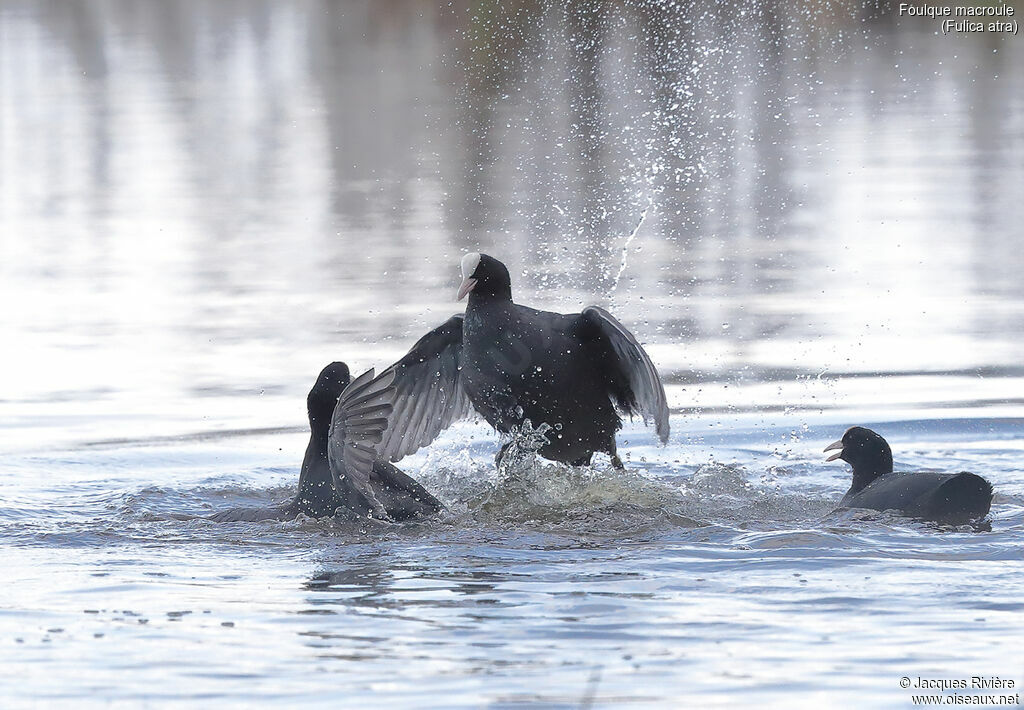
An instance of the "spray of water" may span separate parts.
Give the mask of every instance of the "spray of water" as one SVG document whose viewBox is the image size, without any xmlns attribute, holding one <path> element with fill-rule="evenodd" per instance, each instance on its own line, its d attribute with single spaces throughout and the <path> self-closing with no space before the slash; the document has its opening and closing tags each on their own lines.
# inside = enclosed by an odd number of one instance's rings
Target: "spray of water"
<svg viewBox="0 0 1024 710">
<path fill-rule="evenodd" d="M 627 266 L 629 250 L 630 246 L 638 234 L 653 206 L 653 196 L 651 196 L 636 225 L 624 242 L 621 251 L 619 268 L 614 278 L 610 291 L 610 295 L 614 294 L 618 286 L 622 276 Z"/>
<path fill-rule="evenodd" d="M 520 425 L 514 426 L 509 434 L 503 435 L 502 439 L 508 443 L 498 464 L 499 475 L 503 480 L 511 477 L 515 471 L 530 468 L 535 464 L 537 457 L 537 452 L 550 441 L 547 435 L 553 428 L 546 423 L 541 423 L 534 428 L 530 419 L 526 417 Z"/>
</svg>

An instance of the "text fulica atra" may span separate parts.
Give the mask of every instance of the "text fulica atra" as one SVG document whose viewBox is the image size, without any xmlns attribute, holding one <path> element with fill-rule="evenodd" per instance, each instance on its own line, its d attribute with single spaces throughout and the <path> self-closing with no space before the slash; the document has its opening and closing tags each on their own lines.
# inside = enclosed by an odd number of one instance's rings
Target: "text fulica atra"
<svg viewBox="0 0 1024 710">
<path fill-rule="evenodd" d="M 393 373 L 386 372 L 375 378 L 372 369 L 351 382 L 348 366 L 341 362 L 334 362 L 323 369 L 307 397 L 310 437 L 301 468 L 298 493 L 292 501 L 282 505 L 265 508 L 239 508 L 223 511 L 210 518 L 218 522 L 290 519 L 301 513 L 316 518 L 334 515 L 339 510 L 362 517 L 369 516 L 399 521 L 438 512 L 442 505 L 417 482 L 391 464 L 377 459 L 376 448 L 386 424 L 394 394 Z"/>
<path fill-rule="evenodd" d="M 653 423 L 663 444 L 669 436 L 668 408 L 662 383 L 650 358 L 629 331 L 604 310 L 593 305 L 576 314 L 561 314 L 529 308 L 512 302 L 510 275 L 504 264 L 487 254 L 469 253 L 460 262 L 464 279 L 456 298 L 469 297 L 465 315 L 456 315 L 421 338 L 404 358 L 393 366 L 397 394 L 389 424 L 378 450 L 381 456 L 393 462 L 431 442 L 441 430 L 473 409 L 499 432 L 508 433 L 528 419 L 535 427 L 547 423 L 549 442 L 538 450 L 546 458 L 575 465 L 588 465 L 594 452 L 607 452 L 616 467 L 622 466 L 616 450 L 615 433 L 622 426 L 619 413 L 640 415 Z"/>
<path fill-rule="evenodd" d="M 896 510 L 905 515 L 948 524 L 962 524 L 982 518 L 989 512 L 993 494 L 992 485 L 980 476 L 969 472 L 951 473 L 927 472 L 893 473 L 893 459 L 890 447 L 884 438 L 870 429 L 856 426 L 845 431 L 842 439 L 826 447 L 825 451 L 838 450 L 827 461 L 841 459 L 851 464 L 853 471 L 852 485 L 840 503 L 842 507 L 882 510 Z"/>
</svg>

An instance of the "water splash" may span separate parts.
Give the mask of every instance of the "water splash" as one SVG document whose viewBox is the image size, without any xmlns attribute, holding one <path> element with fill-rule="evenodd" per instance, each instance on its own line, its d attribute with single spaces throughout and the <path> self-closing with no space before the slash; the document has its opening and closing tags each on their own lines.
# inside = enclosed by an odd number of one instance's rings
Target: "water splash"
<svg viewBox="0 0 1024 710">
<path fill-rule="evenodd" d="M 712 462 L 701 466 L 689 477 L 680 482 L 677 493 L 686 512 L 695 518 L 713 520 L 720 523 L 748 526 L 791 524 L 817 520 L 835 507 L 835 500 L 813 492 L 780 494 L 775 484 L 766 486 L 741 465 Z"/>
<path fill-rule="evenodd" d="M 639 232 L 653 206 L 653 196 L 650 196 L 647 205 L 642 212 L 636 225 L 624 242 L 621 251 L 619 268 L 613 280 L 609 295 L 614 294 L 617 288 L 628 263 L 628 256 L 629 248 Z"/>
<path fill-rule="evenodd" d="M 542 422 L 535 428 L 530 419 L 526 417 L 521 424 L 513 427 L 509 434 L 501 436 L 506 445 L 498 463 L 499 476 L 506 479 L 517 470 L 527 467 L 532 467 L 537 458 L 537 452 L 544 446 L 550 443 L 547 433 L 552 430 L 552 426 Z"/>
</svg>

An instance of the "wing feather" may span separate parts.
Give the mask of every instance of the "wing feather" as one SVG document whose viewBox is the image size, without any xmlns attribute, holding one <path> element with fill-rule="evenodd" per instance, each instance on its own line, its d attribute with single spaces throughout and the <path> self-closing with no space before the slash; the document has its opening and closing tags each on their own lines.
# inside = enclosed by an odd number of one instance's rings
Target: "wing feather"
<svg viewBox="0 0 1024 710">
<path fill-rule="evenodd" d="M 432 442 L 440 432 L 455 421 L 468 415 L 471 410 L 469 398 L 463 386 L 461 373 L 463 316 L 459 313 L 422 337 L 404 357 L 388 369 L 394 376 L 395 396 L 393 410 L 377 451 L 381 458 L 394 462 Z"/>
<path fill-rule="evenodd" d="M 625 385 L 614 394 L 617 406 L 628 414 L 639 413 L 647 423 L 653 420 L 659 440 L 665 444 L 669 435 L 669 412 L 664 389 L 656 369 L 650 358 L 631 333 L 608 312 L 598 306 L 590 306 L 581 313 L 587 331 L 601 343 L 607 356 L 607 363 L 614 378 Z"/>
<path fill-rule="evenodd" d="M 383 517 L 388 518 L 386 510 L 374 494 L 370 484 L 370 477 L 374 461 L 378 458 L 378 446 L 384 436 L 396 391 L 394 384 L 395 374 L 390 368 L 375 378 L 373 368 L 354 379 L 340 396 L 334 410 L 329 434 L 328 457 L 335 487 L 338 492 L 343 490 L 343 479 L 365 497 L 375 512 Z"/>
</svg>

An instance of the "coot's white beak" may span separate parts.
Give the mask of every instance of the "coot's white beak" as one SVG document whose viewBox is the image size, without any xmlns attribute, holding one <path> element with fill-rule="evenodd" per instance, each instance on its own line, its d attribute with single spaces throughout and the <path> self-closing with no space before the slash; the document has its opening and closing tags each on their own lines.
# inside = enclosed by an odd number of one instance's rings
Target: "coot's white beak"
<svg viewBox="0 0 1024 710">
<path fill-rule="evenodd" d="M 467 253 L 462 259 L 460 265 L 463 278 L 464 279 L 457 293 L 457 301 L 462 300 L 477 284 L 478 280 L 472 277 L 479 265 L 482 257 L 480 253 Z"/>
<path fill-rule="evenodd" d="M 470 293 L 477 284 L 477 280 L 472 278 L 467 278 L 462 283 L 458 291 L 456 300 L 459 301 L 466 297 L 468 293 Z"/>
<path fill-rule="evenodd" d="M 834 454 L 826 459 L 827 462 L 830 462 L 840 458 L 843 453 L 843 444 L 842 439 L 838 441 L 834 442 L 825 448 L 824 451 L 825 452 L 838 449 L 837 453 Z"/>
</svg>

